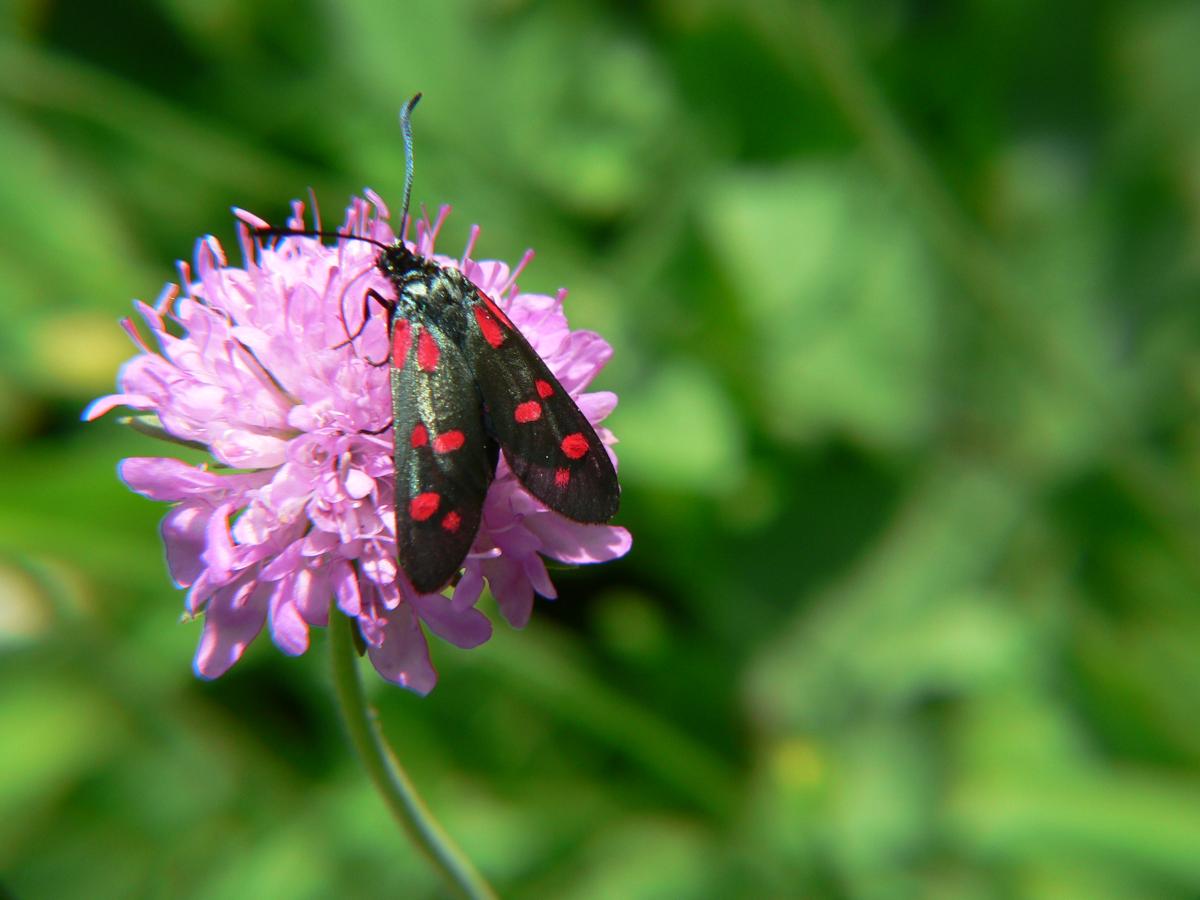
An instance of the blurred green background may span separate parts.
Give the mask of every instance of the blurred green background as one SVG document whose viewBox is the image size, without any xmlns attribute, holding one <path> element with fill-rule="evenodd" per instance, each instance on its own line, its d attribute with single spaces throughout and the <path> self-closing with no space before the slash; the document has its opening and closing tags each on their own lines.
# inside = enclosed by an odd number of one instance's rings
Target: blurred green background
<svg viewBox="0 0 1200 900">
<path fill-rule="evenodd" d="M 436 812 L 505 896 L 580 898 L 1194 897 L 1200 894 L 1200 454 L 1200 5 L 909 0 L 839 3 L 691 0 L 636 3 L 122 0 L 112 4 L 11 0 L 0 33 L 0 879 L 15 898 L 440 897 L 444 890 L 401 838 L 354 760 L 333 708 L 323 634 L 305 658 L 287 659 L 262 636 L 228 676 L 205 684 L 190 672 L 199 623 L 182 624 L 156 532 L 164 507 L 129 494 L 113 475 L 117 459 L 164 449 L 108 420 L 82 427 L 77 417 L 132 351 L 116 324 L 134 297 L 150 300 L 207 231 L 233 246 L 232 204 L 277 221 L 311 185 L 330 218 L 365 184 L 399 204 L 404 165 L 396 111 L 418 89 L 416 200 L 456 206 L 440 246 L 456 253 L 473 221 L 484 226 L 476 256 L 512 259 L 536 247 L 525 289 L 569 288 L 572 325 L 602 330 L 617 352 L 597 387 L 617 390 L 624 523 L 636 537 L 627 560 L 557 575 L 561 600 L 539 605 L 531 627 L 467 652 L 433 641 L 442 683 L 426 700 L 371 679 L 387 730 Z"/>
</svg>

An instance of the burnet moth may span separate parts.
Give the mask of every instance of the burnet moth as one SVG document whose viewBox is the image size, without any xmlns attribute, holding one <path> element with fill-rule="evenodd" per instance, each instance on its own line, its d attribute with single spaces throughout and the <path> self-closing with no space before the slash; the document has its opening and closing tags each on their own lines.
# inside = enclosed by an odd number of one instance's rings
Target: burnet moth
<svg viewBox="0 0 1200 900">
<path fill-rule="evenodd" d="M 456 269 L 445 268 L 410 251 L 400 237 L 389 245 L 350 235 L 335 234 L 337 238 L 365 240 L 381 247 L 376 266 L 392 285 L 394 299 L 370 289 L 366 295 L 388 313 L 395 475 L 395 531 L 399 563 L 417 592 L 431 593 L 441 589 L 459 571 L 480 527 L 484 501 L 502 451 L 511 470 L 528 492 L 555 512 L 580 523 L 606 523 L 618 510 L 620 490 L 614 466 L 595 430 L 531 345 L 493 300 Z M 401 235 L 407 222 L 413 177 L 411 114 L 421 95 L 417 94 L 404 106 L 400 117 L 405 149 L 406 168 Z M 286 229 L 262 228 L 259 234 L 317 234 Z"/>
</svg>

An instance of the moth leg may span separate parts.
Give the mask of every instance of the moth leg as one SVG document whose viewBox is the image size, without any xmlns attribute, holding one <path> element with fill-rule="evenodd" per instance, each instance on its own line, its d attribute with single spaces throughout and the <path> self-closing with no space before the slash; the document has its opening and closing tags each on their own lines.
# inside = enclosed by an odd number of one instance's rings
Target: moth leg
<svg viewBox="0 0 1200 900">
<path fill-rule="evenodd" d="M 350 344 L 360 336 L 365 329 L 369 315 L 369 299 L 375 299 L 390 316 L 395 306 L 395 301 L 385 298 L 371 287 L 365 292 L 363 306 L 363 318 L 359 328 L 351 335 L 347 330 L 347 339 L 335 345 L 330 349 L 339 349 Z M 345 318 L 343 309 L 341 318 L 345 328 Z"/>
<path fill-rule="evenodd" d="M 389 419 L 385 425 L 376 430 L 363 430 L 359 432 L 360 434 L 379 435 L 393 427 L 394 419 Z"/>
<path fill-rule="evenodd" d="M 363 322 L 353 335 L 348 335 L 347 339 L 335 345 L 332 349 L 338 349 L 350 344 L 361 335 L 367 324 L 369 312 L 368 305 L 370 299 L 375 299 L 390 317 L 395 307 L 395 301 L 385 298 L 372 288 L 368 288 L 364 296 Z M 377 368 L 388 365 L 390 361 L 387 357 L 380 361 L 374 361 L 364 357 L 365 361 L 370 365 Z M 342 317 L 343 325 L 345 322 L 344 313 Z"/>
</svg>

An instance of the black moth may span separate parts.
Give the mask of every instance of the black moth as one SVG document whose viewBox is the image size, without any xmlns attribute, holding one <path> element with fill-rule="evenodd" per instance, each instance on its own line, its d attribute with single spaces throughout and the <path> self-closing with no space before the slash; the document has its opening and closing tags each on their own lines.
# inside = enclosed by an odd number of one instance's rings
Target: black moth
<svg viewBox="0 0 1200 900">
<path fill-rule="evenodd" d="M 439 590 L 459 571 L 479 529 L 485 496 L 493 479 L 500 449 L 521 485 L 549 508 L 580 523 L 605 523 L 618 511 L 620 490 L 615 469 L 594 429 L 533 348 L 497 305 L 460 273 L 414 254 L 399 240 L 382 246 L 377 265 L 393 286 L 394 300 L 369 290 L 368 295 L 388 312 L 391 353 L 395 481 L 395 524 L 398 559 L 414 588 L 423 594 Z M 411 99 L 401 113 L 407 163 L 402 225 L 407 217 L 412 182 L 411 113 L 421 94 Z M 262 233 L 293 234 L 301 232 L 269 228 Z"/>
</svg>

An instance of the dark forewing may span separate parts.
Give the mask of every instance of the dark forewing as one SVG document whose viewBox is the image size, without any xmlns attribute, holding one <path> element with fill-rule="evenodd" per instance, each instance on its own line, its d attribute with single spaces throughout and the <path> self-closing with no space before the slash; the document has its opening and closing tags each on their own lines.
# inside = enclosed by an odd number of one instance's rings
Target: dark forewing
<svg viewBox="0 0 1200 900">
<path fill-rule="evenodd" d="M 482 405 L 473 374 L 460 348 L 426 321 L 397 319 L 394 326 L 396 352 L 391 373 L 395 435 L 396 519 L 398 558 L 415 589 L 425 594 L 440 589 L 461 566 L 479 528 L 483 503 L 495 469 L 498 450 L 483 426 Z"/>
<path fill-rule="evenodd" d="M 510 468 L 529 492 L 555 511 L 580 523 L 607 522 L 617 511 L 620 491 L 614 467 L 596 432 L 532 347 L 489 297 L 480 293 L 472 299 L 466 343 L 492 431 L 501 445 Z"/>
</svg>

